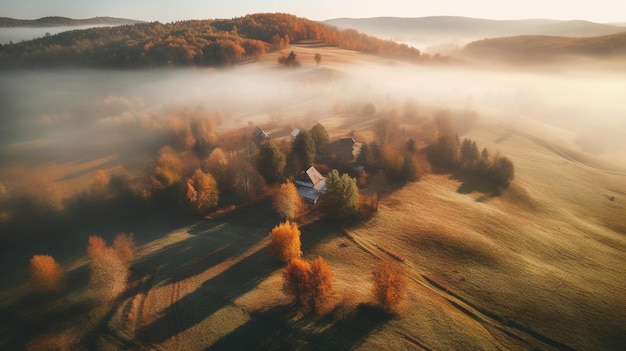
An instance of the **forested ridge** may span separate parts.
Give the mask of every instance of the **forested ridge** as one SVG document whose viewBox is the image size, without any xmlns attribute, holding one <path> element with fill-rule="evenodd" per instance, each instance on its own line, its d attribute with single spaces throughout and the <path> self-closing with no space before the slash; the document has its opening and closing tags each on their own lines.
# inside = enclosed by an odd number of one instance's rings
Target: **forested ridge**
<svg viewBox="0 0 626 351">
<path fill-rule="evenodd" d="M 383 54 L 411 60 L 424 60 L 430 58 L 413 47 L 368 36 L 353 30 L 340 30 L 317 22 L 287 14 L 254 14 L 239 18 L 225 19 L 180 21 L 164 24 L 157 22 L 69 31 L 38 39 L 0 46 L 0 66 L 9 67 L 60 66 L 116 67 L 199 66 L 217 66 L 234 64 L 247 59 L 260 57 L 270 50 L 285 48 L 291 42 L 307 40 L 317 40 L 332 46 L 376 54 Z"/>
<path fill-rule="evenodd" d="M 485 39 L 469 43 L 464 50 L 467 53 L 474 55 L 480 55 L 509 58 L 520 60 L 543 59 L 550 56 L 569 55 L 589 56 L 592 57 L 626 55 L 626 32 L 604 36 L 588 37 L 571 37 L 551 36 L 531 35 Z"/>
<path fill-rule="evenodd" d="M 97 17 L 85 19 L 78 19 L 56 16 L 49 16 L 31 20 L 19 19 L 4 17 L 0 17 L 0 27 L 43 27 L 66 26 L 100 25 L 123 25 L 139 23 L 142 21 L 123 18 L 107 17 Z"/>
</svg>

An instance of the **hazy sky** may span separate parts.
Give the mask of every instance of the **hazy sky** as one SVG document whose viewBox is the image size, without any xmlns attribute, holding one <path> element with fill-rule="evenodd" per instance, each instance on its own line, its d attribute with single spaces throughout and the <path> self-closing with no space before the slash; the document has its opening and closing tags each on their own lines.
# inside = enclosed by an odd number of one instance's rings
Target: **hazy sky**
<svg viewBox="0 0 626 351">
<path fill-rule="evenodd" d="M 188 19 L 229 18 L 260 12 L 285 12 L 316 20 L 322 20 L 340 17 L 368 17 L 385 16 L 418 17 L 438 15 L 449 15 L 497 19 L 545 18 L 556 19 L 580 19 L 598 22 L 626 22 L 626 0 L 492 0 L 313 0 L 309 1 L 263 0 L 133 0 L 0 0 L 0 16 L 27 19 L 32 19 L 48 16 L 62 16 L 76 18 L 85 18 L 99 16 L 123 17 L 141 20 L 166 22 Z"/>
</svg>

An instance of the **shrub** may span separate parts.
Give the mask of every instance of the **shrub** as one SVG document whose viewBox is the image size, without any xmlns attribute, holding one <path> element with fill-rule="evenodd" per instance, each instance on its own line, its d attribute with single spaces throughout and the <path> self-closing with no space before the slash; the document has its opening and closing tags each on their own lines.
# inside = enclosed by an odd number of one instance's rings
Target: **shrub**
<svg viewBox="0 0 626 351">
<path fill-rule="evenodd" d="M 271 236 L 271 241 L 269 245 L 270 253 L 272 256 L 283 262 L 288 262 L 302 256 L 300 237 L 301 233 L 296 223 L 287 221 L 280 224 L 274 228 L 270 234 Z"/>
<path fill-rule="evenodd" d="M 296 188 L 294 184 L 289 180 L 288 182 L 281 184 L 279 188 L 274 195 L 273 203 L 276 211 L 281 217 L 291 219 L 296 217 L 301 211 L 303 207 L 302 199 L 298 193 Z"/>
<path fill-rule="evenodd" d="M 56 262 L 54 258 L 48 255 L 34 255 L 30 261 L 30 281 L 31 285 L 35 291 L 43 293 L 58 292 L 62 289 L 63 270 Z"/>
<path fill-rule="evenodd" d="M 373 280 L 373 290 L 372 290 L 375 301 L 381 305 L 385 310 L 396 313 L 400 311 L 401 305 L 406 296 L 406 289 L 407 283 L 404 270 L 399 266 L 388 260 L 383 260 L 376 264 L 372 272 Z"/>
</svg>

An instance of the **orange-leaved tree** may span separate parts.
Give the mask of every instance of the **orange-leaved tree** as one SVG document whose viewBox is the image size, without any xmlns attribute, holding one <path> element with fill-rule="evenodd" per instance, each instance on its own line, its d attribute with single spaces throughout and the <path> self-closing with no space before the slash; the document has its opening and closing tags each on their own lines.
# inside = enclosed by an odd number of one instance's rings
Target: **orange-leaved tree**
<svg viewBox="0 0 626 351">
<path fill-rule="evenodd" d="M 106 248 L 106 244 L 104 240 L 99 236 L 91 235 L 93 236 L 89 236 L 88 241 L 87 252 L 91 260 L 93 260 L 100 255 L 104 253 L 104 249 Z"/>
<path fill-rule="evenodd" d="M 281 184 L 279 188 L 276 192 L 273 199 L 274 208 L 281 217 L 292 219 L 299 215 L 303 208 L 303 204 L 302 199 L 298 193 L 296 188 L 292 181 L 288 181 L 288 182 Z"/>
<path fill-rule="evenodd" d="M 319 257 L 311 263 L 311 307 L 316 311 L 320 311 L 327 307 L 333 292 L 333 273 L 327 262 L 323 258 Z"/>
<path fill-rule="evenodd" d="M 114 239 L 113 244 L 113 248 L 116 254 L 125 266 L 129 266 L 133 259 L 136 248 L 132 234 L 121 233 L 117 235 Z"/>
<path fill-rule="evenodd" d="M 30 282 L 32 287 L 38 292 L 44 293 L 53 292 L 58 292 L 62 289 L 63 271 L 60 265 L 56 263 L 53 257 L 48 255 L 34 255 L 30 261 Z"/>
<path fill-rule="evenodd" d="M 180 199 L 183 206 L 192 213 L 200 214 L 217 205 L 218 204 L 219 192 L 218 186 L 216 181 L 211 174 L 202 172 L 200 169 L 196 169 L 192 177 L 185 180 L 180 189 Z"/>
<path fill-rule="evenodd" d="M 271 240 L 269 247 L 271 255 L 279 260 L 287 263 L 288 262 L 294 259 L 300 258 L 302 254 L 300 238 L 301 233 L 296 223 L 288 220 L 273 228 L 270 234 Z"/>
<path fill-rule="evenodd" d="M 311 263 L 301 259 L 293 259 L 283 271 L 283 291 L 294 298 L 295 302 L 302 308 L 306 310 L 312 310 L 319 313 L 327 305 L 333 293 L 333 273 L 326 261 L 322 258 L 318 258 Z"/>
<path fill-rule="evenodd" d="M 406 290 L 407 284 L 406 275 L 403 268 L 388 260 L 384 260 L 379 262 L 375 265 L 372 273 L 373 277 L 373 290 L 372 290 L 374 298 L 382 307 L 388 311 L 397 313 L 400 312 L 401 306 L 406 296 Z"/>
<path fill-rule="evenodd" d="M 310 278 L 312 269 L 310 264 L 306 261 L 298 258 L 299 259 L 293 259 L 283 271 L 282 273 L 284 282 L 283 283 L 283 291 L 288 295 L 292 296 L 297 304 L 303 307 L 308 305 L 308 302 L 310 298 L 310 285 L 311 283 Z"/>
<path fill-rule="evenodd" d="M 91 260 L 90 264 L 91 270 L 90 287 L 98 299 L 105 301 L 114 299 L 126 289 L 126 284 L 129 273 L 129 268 L 134 256 L 135 249 L 136 249 L 132 234 L 118 234 L 114 239 L 112 247 L 108 247 L 103 239 L 98 236 L 89 236 L 87 251 Z"/>
</svg>

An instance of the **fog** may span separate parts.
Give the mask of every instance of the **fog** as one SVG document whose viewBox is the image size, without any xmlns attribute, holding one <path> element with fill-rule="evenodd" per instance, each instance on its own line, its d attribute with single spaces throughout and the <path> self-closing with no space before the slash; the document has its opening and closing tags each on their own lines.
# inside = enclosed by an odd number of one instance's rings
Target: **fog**
<svg viewBox="0 0 626 351">
<path fill-rule="evenodd" d="M 1 120 L 0 129 L 0 182 L 6 182 L 8 168 L 16 164 L 32 166 L 54 162 L 79 162 L 114 154 L 121 163 L 137 155 L 150 155 L 158 145 L 169 120 L 185 109 L 193 113 L 225 116 L 219 130 L 279 121 L 295 126 L 310 126 L 312 122 L 329 118 L 337 113 L 336 104 L 345 106 L 344 112 L 358 114 L 362 105 L 371 101 L 382 118 L 389 109 L 401 109 L 407 99 L 414 99 L 426 117 L 434 110 L 475 111 L 481 120 L 531 131 L 551 132 L 555 141 L 565 140 L 588 152 L 616 163 L 626 161 L 626 73 L 584 72 L 573 69 L 556 72 L 515 72 L 457 67 L 422 66 L 380 59 L 360 58 L 333 61 L 334 52 L 327 52 L 321 66 L 306 65 L 297 69 L 282 69 L 273 63 L 253 63 L 222 70 L 206 69 L 173 69 L 130 71 L 96 70 L 24 71 L 4 72 L 0 77 Z"/>
<path fill-rule="evenodd" d="M 48 33 L 52 35 L 62 32 L 72 30 L 81 30 L 101 26 L 103 25 L 86 25 L 84 26 L 68 26 L 46 27 L 18 27 L 0 28 L 0 44 L 7 44 L 11 42 L 16 43 L 26 40 L 30 40 L 43 37 Z"/>
</svg>

